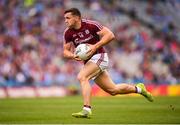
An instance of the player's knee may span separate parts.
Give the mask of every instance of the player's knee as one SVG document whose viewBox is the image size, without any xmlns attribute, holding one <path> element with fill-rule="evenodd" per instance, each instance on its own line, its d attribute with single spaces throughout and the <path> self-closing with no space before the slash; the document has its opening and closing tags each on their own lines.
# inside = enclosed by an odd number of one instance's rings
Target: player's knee
<svg viewBox="0 0 180 125">
<path fill-rule="evenodd" d="M 118 95 L 114 92 L 109 93 L 112 95 L 110 96 L 113 96 Z"/>
<path fill-rule="evenodd" d="M 84 75 L 78 74 L 77 78 L 81 83 L 85 81 L 87 81 L 87 79 Z"/>
</svg>

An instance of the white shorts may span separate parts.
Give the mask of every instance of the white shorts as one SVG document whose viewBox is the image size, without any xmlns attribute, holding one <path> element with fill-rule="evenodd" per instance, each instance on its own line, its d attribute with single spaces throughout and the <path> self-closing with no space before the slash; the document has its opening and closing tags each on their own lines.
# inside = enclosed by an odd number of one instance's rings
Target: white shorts
<svg viewBox="0 0 180 125">
<path fill-rule="evenodd" d="M 97 64 L 99 67 L 101 71 L 94 77 L 92 79 L 94 80 L 100 73 L 108 68 L 109 61 L 107 53 L 101 53 L 93 55 L 89 61 L 90 61 Z"/>
</svg>

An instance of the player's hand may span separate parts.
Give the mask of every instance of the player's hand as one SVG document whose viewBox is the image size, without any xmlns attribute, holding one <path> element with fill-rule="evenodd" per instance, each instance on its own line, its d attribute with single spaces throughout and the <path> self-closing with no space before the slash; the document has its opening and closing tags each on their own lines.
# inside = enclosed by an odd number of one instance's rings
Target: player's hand
<svg viewBox="0 0 180 125">
<path fill-rule="evenodd" d="M 75 59 L 77 61 L 82 61 L 78 56 L 74 54 L 73 59 Z"/>
<path fill-rule="evenodd" d="M 96 52 L 96 48 L 95 45 L 89 44 L 88 43 L 89 48 L 90 48 L 88 52 L 87 53 L 88 57 L 90 57 Z"/>
</svg>

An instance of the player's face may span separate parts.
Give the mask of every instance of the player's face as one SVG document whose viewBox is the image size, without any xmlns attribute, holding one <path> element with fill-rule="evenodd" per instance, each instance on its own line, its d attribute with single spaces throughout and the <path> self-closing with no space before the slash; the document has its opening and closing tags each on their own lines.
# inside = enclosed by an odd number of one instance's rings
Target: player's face
<svg viewBox="0 0 180 125">
<path fill-rule="evenodd" d="M 67 12 L 64 16 L 65 20 L 65 25 L 66 23 L 67 27 L 72 28 L 75 26 L 77 20 L 77 16 L 72 15 L 70 12 L 68 14 Z"/>
</svg>

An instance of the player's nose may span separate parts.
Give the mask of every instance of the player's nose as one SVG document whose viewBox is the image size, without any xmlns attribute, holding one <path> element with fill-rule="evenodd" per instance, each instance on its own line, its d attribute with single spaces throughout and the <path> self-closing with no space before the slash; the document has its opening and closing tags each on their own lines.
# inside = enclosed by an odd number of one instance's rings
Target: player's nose
<svg viewBox="0 0 180 125">
<path fill-rule="evenodd" d="M 65 18 L 65 23 L 67 23 L 68 22 Z"/>
</svg>

